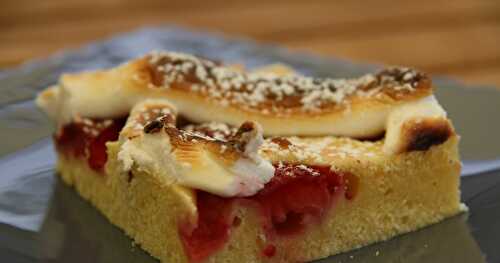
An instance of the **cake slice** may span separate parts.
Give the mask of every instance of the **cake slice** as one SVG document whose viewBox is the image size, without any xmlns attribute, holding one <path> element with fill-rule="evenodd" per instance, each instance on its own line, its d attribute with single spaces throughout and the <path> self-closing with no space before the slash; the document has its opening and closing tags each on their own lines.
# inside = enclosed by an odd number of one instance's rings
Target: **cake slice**
<svg viewBox="0 0 500 263">
<path fill-rule="evenodd" d="M 54 139 L 58 157 L 58 171 L 64 181 L 73 186 L 114 224 L 120 227 L 144 249 L 164 262 L 287 262 L 310 261 L 353 249 L 427 226 L 464 211 L 459 196 L 460 163 L 457 144 L 459 139 L 445 113 L 432 94 L 431 82 L 426 75 L 407 68 L 393 68 L 354 79 L 319 79 L 293 74 L 281 66 L 249 73 L 190 55 L 170 52 L 156 52 L 109 70 L 63 75 L 58 84 L 40 93 L 36 103 L 58 124 Z"/>
</svg>

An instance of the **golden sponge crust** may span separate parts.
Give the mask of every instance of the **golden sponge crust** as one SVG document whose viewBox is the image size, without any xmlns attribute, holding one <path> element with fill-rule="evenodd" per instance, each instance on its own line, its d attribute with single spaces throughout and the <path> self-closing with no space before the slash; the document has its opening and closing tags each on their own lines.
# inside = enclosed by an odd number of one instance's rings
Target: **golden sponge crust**
<svg viewBox="0 0 500 263">
<path fill-rule="evenodd" d="M 459 181 L 460 165 L 457 149 L 458 137 L 454 135 L 447 142 L 423 152 L 414 152 L 391 156 L 362 154 L 357 157 L 350 155 L 331 155 L 326 161 L 338 170 L 350 172 L 359 178 L 359 191 L 353 200 L 339 199 L 321 224 L 310 226 L 304 234 L 295 237 L 271 240 L 276 247 L 276 255 L 270 258 L 262 257 L 262 251 L 268 242 L 261 227 L 257 211 L 243 204 L 236 207 L 236 214 L 241 220 L 241 224 L 232 228 L 230 239 L 224 248 L 209 258 L 208 262 L 240 262 L 240 258 L 245 258 L 246 262 L 280 262 L 307 261 L 325 257 L 375 242 L 387 239 L 440 221 L 461 211 L 459 196 Z M 154 175 L 135 170 L 128 174 L 121 173 L 116 159 L 117 143 L 108 143 L 108 161 L 105 175 L 95 172 L 89 168 L 84 160 L 59 155 L 58 169 L 63 180 L 69 185 L 73 185 L 82 196 L 93 204 L 114 224 L 120 227 L 144 249 L 164 262 L 188 262 L 178 232 L 179 220 L 196 220 L 197 213 L 194 194 L 191 190 L 177 186 L 165 184 L 162 179 Z M 375 143 L 363 151 L 375 153 L 380 151 L 381 144 Z M 333 143 L 337 145 L 345 144 L 344 139 L 333 139 Z"/>
</svg>

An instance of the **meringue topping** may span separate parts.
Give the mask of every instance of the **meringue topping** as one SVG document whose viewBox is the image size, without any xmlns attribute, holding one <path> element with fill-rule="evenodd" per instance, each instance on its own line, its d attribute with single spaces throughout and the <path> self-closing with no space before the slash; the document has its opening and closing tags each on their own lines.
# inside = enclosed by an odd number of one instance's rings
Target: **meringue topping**
<svg viewBox="0 0 500 263">
<path fill-rule="evenodd" d="M 238 127 L 242 121 L 251 120 L 259 124 L 260 132 L 267 136 L 340 136 L 359 139 L 369 139 L 385 134 L 385 153 L 397 154 L 418 149 L 426 149 L 423 137 L 433 136 L 435 145 L 448 138 L 445 134 L 454 132 L 444 111 L 432 94 L 431 80 L 424 74 L 408 68 L 390 68 L 375 74 L 369 74 L 353 79 L 336 79 L 307 77 L 297 74 L 284 74 L 246 73 L 210 60 L 186 54 L 171 52 L 154 52 L 144 57 L 109 70 L 63 75 L 58 84 L 47 89 L 38 96 L 37 103 L 60 126 L 79 117 L 96 118 L 112 118 L 127 115 L 133 107 L 146 100 L 156 99 L 168 101 L 170 109 L 175 109 L 175 114 L 170 115 L 174 120 L 154 120 L 143 130 L 146 123 L 138 124 L 142 128 L 135 130 L 136 134 L 149 134 L 158 132 L 162 121 L 175 122 L 176 114 L 181 114 L 190 121 L 202 124 L 186 126 L 186 132 L 203 137 L 208 130 L 220 141 L 228 141 L 235 132 L 234 127 Z M 416 120 L 424 122 L 430 118 L 435 120 L 432 125 L 420 125 L 417 132 L 409 132 L 419 126 Z M 175 134 L 176 129 L 162 129 Z M 261 142 L 257 141 L 248 145 L 253 147 Z M 221 129 L 213 129 L 214 124 Z M 409 145 L 408 141 L 413 141 L 413 146 Z M 428 131 L 433 128 L 433 135 Z"/>
<path fill-rule="evenodd" d="M 167 181 L 188 187 L 199 189 L 222 196 L 251 196 L 264 187 L 274 174 L 274 168 L 271 163 L 258 155 L 258 150 L 263 142 L 262 129 L 257 123 L 249 122 L 243 123 L 234 136 L 230 137 L 227 141 L 220 140 L 179 129 L 175 126 L 176 110 L 168 101 L 158 99 L 154 100 L 145 100 L 134 107 L 125 127 L 120 135 L 121 150 L 118 154 L 118 158 L 122 163 L 125 172 L 135 167 L 149 171 L 167 178 Z"/>
</svg>

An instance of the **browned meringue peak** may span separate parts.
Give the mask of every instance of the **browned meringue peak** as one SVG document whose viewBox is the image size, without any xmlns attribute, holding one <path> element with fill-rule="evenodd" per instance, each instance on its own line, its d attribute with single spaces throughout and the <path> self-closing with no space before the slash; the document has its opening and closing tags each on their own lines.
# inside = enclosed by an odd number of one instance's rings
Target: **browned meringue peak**
<svg viewBox="0 0 500 263">
<path fill-rule="evenodd" d="M 169 103 L 168 101 L 160 99 L 150 99 L 138 104 L 134 107 L 132 109 L 125 125 L 120 134 L 120 137 L 125 136 L 129 139 L 139 136 L 143 132 L 150 133 L 154 129 L 153 125 L 161 125 L 162 128 L 164 124 L 175 125 L 177 116 L 177 111 L 174 106 Z M 149 127 L 145 126 L 149 125 Z"/>
<path fill-rule="evenodd" d="M 253 195 L 265 185 L 274 175 L 274 168 L 271 163 L 261 158 L 257 152 L 263 141 L 262 130 L 258 124 L 249 122 L 243 124 L 235 135 L 226 141 L 220 140 L 179 129 L 175 125 L 176 111 L 167 100 L 146 100 L 135 106 L 120 137 L 121 143 L 121 149 L 118 155 L 125 171 L 131 170 L 134 165 L 138 169 L 148 170 L 153 173 L 163 175 L 168 181 L 189 187 L 202 190 L 223 196 L 242 196 Z M 159 110 L 160 114 L 156 114 Z"/>
</svg>

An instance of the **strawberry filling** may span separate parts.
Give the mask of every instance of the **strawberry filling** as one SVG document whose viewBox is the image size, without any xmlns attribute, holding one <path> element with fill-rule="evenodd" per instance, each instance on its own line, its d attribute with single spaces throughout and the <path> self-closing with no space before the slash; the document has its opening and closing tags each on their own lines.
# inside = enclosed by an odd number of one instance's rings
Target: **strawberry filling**
<svg viewBox="0 0 500 263">
<path fill-rule="evenodd" d="M 332 203 L 334 198 L 338 192 L 343 191 L 343 176 L 330 170 L 329 166 L 281 165 L 275 170 L 275 175 L 271 181 L 259 192 L 252 199 L 257 201 L 261 208 L 261 212 L 264 216 L 268 225 L 264 226 L 269 234 L 287 235 L 299 233 L 303 231 L 305 226 L 322 218 L 325 213 Z"/>
<path fill-rule="evenodd" d="M 277 165 L 273 179 L 260 191 L 256 195 L 245 198 L 223 198 L 198 190 L 197 195 L 198 221 L 197 226 L 193 227 L 181 224 L 179 231 L 186 252 L 193 263 L 202 261 L 223 247 L 230 237 L 231 227 L 237 227 L 236 221 L 241 221 L 232 214 L 232 203 L 237 202 L 244 204 L 251 204 L 252 207 L 256 207 L 263 220 L 262 226 L 268 239 L 285 236 L 301 235 L 309 224 L 319 223 L 324 216 L 333 205 L 334 201 L 343 195 L 348 200 L 353 199 L 357 189 L 357 177 L 347 174 L 331 171 L 329 166 L 311 166 L 286 164 L 288 165 Z M 263 249 L 262 254 L 267 257 L 272 257 L 276 252 L 275 246 L 269 244 Z"/>
<path fill-rule="evenodd" d="M 60 132 L 54 136 L 55 144 L 58 151 L 74 157 L 81 157 L 86 159 L 89 165 L 93 170 L 102 172 L 107 159 L 106 147 L 105 143 L 109 141 L 114 141 L 118 139 L 119 133 L 125 124 L 126 118 L 119 118 L 115 119 L 83 119 L 77 122 L 73 122 L 63 126 Z"/>
<path fill-rule="evenodd" d="M 224 198 L 201 191 L 198 191 L 196 195 L 198 211 L 198 224 L 194 228 L 188 224 L 185 225 L 179 228 L 185 250 L 192 262 L 198 262 L 202 261 L 223 246 L 229 238 L 230 232 L 230 227 L 232 223 L 232 199 Z"/>
<path fill-rule="evenodd" d="M 276 252 L 276 248 L 275 246 L 270 244 L 271 245 L 267 245 L 262 251 L 262 254 L 266 257 L 270 258 L 274 256 Z"/>
</svg>

